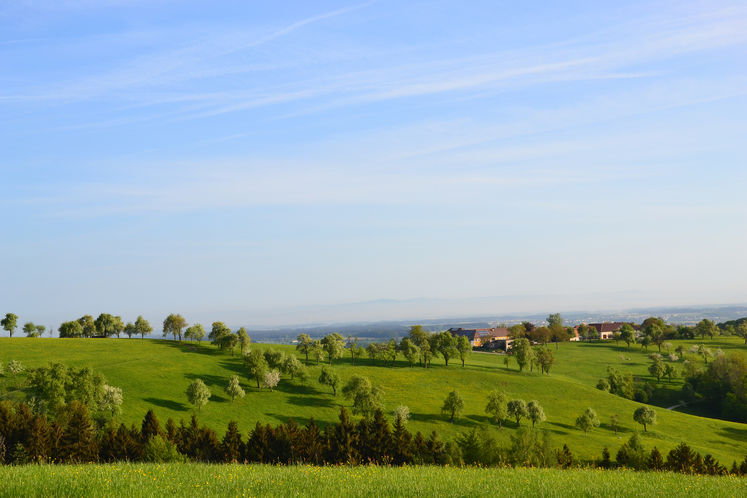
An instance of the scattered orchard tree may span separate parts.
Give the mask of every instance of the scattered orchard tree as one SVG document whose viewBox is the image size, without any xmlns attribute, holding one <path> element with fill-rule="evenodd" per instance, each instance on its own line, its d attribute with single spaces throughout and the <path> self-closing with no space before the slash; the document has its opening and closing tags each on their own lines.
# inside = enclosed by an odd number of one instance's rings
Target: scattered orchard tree
<svg viewBox="0 0 747 498">
<path fill-rule="evenodd" d="M 633 416 L 634 420 L 640 424 L 644 426 L 644 432 L 647 432 L 647 425 L 656 425 L 657 419 L 656 412 L 648 406 L 641 406 L 635 410 Z"/>
<path fill-rule="evenodd" d="M 517 426 L 519 426 L 521 418 L 524 418 L 529 416 L 527 409 L 527 405 L 525 401 L 521 399 L 516 399 L 508 402 L 507 407 L 507 412 L 508 416 L 516 419 Z"/>
<path fill-rule="evenodd" d="M 236 334 L 240 347 L 240 351 L 242 355 L 246 354 L 249 349 L 251 341 L 250 337 L 246 331 L 245 327 L 240 327 Z"/>
<path fill-rule="evenodd" d="M 333 395 L 336 396 L 336 392 L 341 382 L 341 377 L 331 367 L 323 366 L 321 372 L 320 376 L 318 380 L 320 384 L 329 386 L 333 391 Z"/>
<path fill-rule="evenodd" d="M 284 357 L 281 367 L 280 365 L 281 371 L 291 376 L 291 381 L 303 370 L 307 369 L 295 355 L 288 355 Z"/>
<path fill-rule="evenodd" d="M 651 365 L 649 365 L 648 372 L 653 376 L 657 378 L 657 383 L 660 383 L 661 378 L 665 373 L 665 366 L 663 362 L 660 358 L 655 358 Z"/>
<path fill-rule="evenodd" d="M 450 415 L 450 421 L 454 423 L 455 417 L 460 415 L 463 410 L 464 406 L 464 401 L 462 397 L 458 391 L 454 390 L 449 393 L 446 398 L 442 407 L 442 412 L 446 413 Z"/>
<path fill-rule="evenodd" d="M 271 370 L 264 373 L 263 386 L 271 391 L 277 386 L 280 380 L 280 373 L 276 370 Z"/>
<path fill-rule="evenodd" d="M 526 366 L 530 365 L 534 356 L 534 352 L 528 339 L 524 338 L 521 338 L 514 341 L 511 348 L 511 352 L 516 360 L 519 367 L 519 372 L 523 371 Z"/>
<path fill-rule="evenodd" d="M 242 398 L 245 396 L 245 392 L 240 384 L 239 378 L 236 374 L 230 377 L 228 384 L 225 389 L 227 395 L 231 396 L 232 403 L 236 397 Z"/>
<path fill-rule="evenodd" d="M 434 336 L 436 347 L 432 348 L 440 354 L 445 359 L 445 366 L 448 366 L 449 359 L 457 355 L 458 353 L 456 346 L 457 342 L 453 335 L 449 331 L 444 331 Z"/>
<path fill-rule="evenodd" d="M 18 360 L 11 360 L 6 367 L 7 371 L 13 376 L 14 383 L 17 381 L 17 375 L 23 373 L 25 369 L 24 365 Z"/>
<path fill-rule="evenodd" d="M 297 340 L 296 350 L 305 355 L 306 362 L 307 366 L 309 361 L 309 356 L 312 351 L 312 346 L 313 342 L 309 335 L 301 333 L 303 334 L 298 335 Z"/>
<path fill-rule="evenodd" d="M 719 334 L 719 330 L 713 321 L 706 319 L 702 319 L 695 327 L 695 334 L 700 335 L 703 340 L 707 334 L 711 339 L 715 336 Z"/>
<path fill-rule="evenodd" d="M 420 350 L 418 346 L 408 337 L 404 337 L 400 343 L 399 348 L 403 355 L 408 361 L 412 368 L 415 360 L 415 359 L 419 357 Z"/>
<path fill-rule="evenodd" d="M 121 413 L 121 406 L 123 403 L 123 398 L 122 389 L 120 388 L 108 385 L 103 385 L 103 393 L 99 403 L 99 409 L 113 417 L 120 413 Z"/>
<path fill-rule="evenodd" d="M 380 386 L 373 386 L 368 378 L 358 375 L 353 375 L 346 385 L 342 389 L 343 395 L 348 399 L 352 400 L 352 410 L 354 414 L 359 414 L 366 418 L 372 418 L 377 411 L 383 411 L 383 391 Z"/>
<path fill-rule="evenodd" d="M 201 407 L 206 405 L 211 396 L 211 393 L 209 389 L 202 380 L 198 378 L 193 381 L 187 388 L 186 393 L 189 402 L 197 407 L 200 412 Z"/>
<path fill-rule="evenodd" d="M 404 405 L 398 405 L 393 412 L 394 419 L 404 425 L 409 421 L 410 415 L 410 411 L 408 406 Z"/>
<path fill-rule="evenodd" d="M 457 340 L 456 348 L 458 352 L 463 368 L 465 365 L 465 361 L 466 359 L 472 351 L 472 346 L 469 340 L 466 336 L 460 336 Z"/>
<path fill-rule="evenodd" d="M 347 341 L 348 346 L 348 350 L 350 354 L 351 360 L 351 365 L 355 365 L 355 359 L 360 357 L 363 353 L 364 349 L 357 344 L 357 338 L 353 338 L 352 336 L 348 336 Z"/>
<path fill-rule="evenodd" d="M 507 415 L 507 398 L 502 392 L 495 390 L 488 395 L 488 401 L 485 410 L 485 412 L 491 415 L 493 419 L 499 426 L 499 428 L 502 427 L 502 421 Z"/>
<path fill-rule="evenodd" d="M 555 359 L 552 351 L 546 348 L 539 348 L 535 353 L 536 358 L 539 365 L 542 373 L 549 375 L 550 369 L 554 363 Z"/>
<path fill-rule="evenodd" d="M 260 384 L 263 379 L 268 367 L 265 357 L 261 350 L 256 349 L 245 355 L 244 356 L 244 361 L 250 375 L 251 376 L 255 377 L 257 384 L 257 388 L 260 388 Z"/>
<path fill-rule="evenodd" d="M 341 357 L 344 347 L 344 338 L 338 333 L 332 333 L 324 337 L 321 341 L 321 345 L 329 361 L 329 365 L 331 365 L 333 360 Z"/>
<path fill-rule="evenodd" d="M 618 433 L 619 423 L 619 417 L 617 414 L 613 414 L 610 418 L 610 424 L 616 434 Z"/>
<path fill-rule="evenodd" d="M 592 429 L 596 427 L 599 427 L 601 423 L 599 419 L 595 410 L 589 407 L 584 412 L 584 413 L 577 418 L 575 423 L 576 427 L 577 427 L 587 433 Z"/>
<path fill-rule="evenodd" d="M 533 429 L 535 426 L 535 424 L 546 420 L 546 416 L 543 409 L 537 400 L 532 400 L 527 404 L 527 408 L 528 418 L 531 420 Z"/>
<path fill-rule="evenodd" d="M 320 341 L 318 340 L 314 340 L 311 347 L 312 349 L 312 353 L 316 361 L 317 366 L 321 361 L 324 361 L 325 357 L 325 352 Z"/>
<path fill-rule="evenodd" d="M 224 339 L 232 334 L 231 329 L 226 326 L 224 322 L 217 321 L 212 323 L 212 327 L 208 337 L 212 342 L 213 344 L 218 346 L 221 350 L 228 345 Z"/>
</svg>

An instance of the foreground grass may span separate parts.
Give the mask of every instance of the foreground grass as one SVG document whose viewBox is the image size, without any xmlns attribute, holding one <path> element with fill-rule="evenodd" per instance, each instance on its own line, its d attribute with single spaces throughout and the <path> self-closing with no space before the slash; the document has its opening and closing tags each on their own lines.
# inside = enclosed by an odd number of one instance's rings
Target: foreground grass
<svg viewBox="0 0 747 498">
<path fill-rule="evenodd" d="M 499 494 L 505 496 L 744 496 L 747 490 L 747 478 L 696 476 L 667 473 L 648 473 L 627 471 L 533 469 L 497 469 L 430 467 L 324 467 L 302 466 L 282 467 L 254 465 L 148 464 L 118 464 L 113 465 L 45 466 L 0 467 L 0 493 L 4 496 L 71 496 L 82 497 L 115 496 L 323 496 L 486 496 Z"/>
<path fill-rule="evenodd" d="M 408 405 L 412 414 L 408 429 L 426 434 L 435 429 L 444 440 L 451 440 L 459 433 L 475 427 L 488 427 L 502 445 L 508 445 L 516 429 L 515 421 L 507 421 L 501 431 L 495 428 L 484 411 L 487 393 L 495 389 L 503 390 L 509 398 L 537 399 L 544 408 L 548 419 L 537 428 L 550 432 L 555 447 L 568 444 L 577 459 L 599 459 L 603 447 L 607 446 L 613 455 L 633 432 L 642 429 L 632 418 L 633 411 L 641 404 L 595 389 L 596 379 L 605 376 L 608 364 L 646 378 L 648 357 L 637 345 L 630 348 L 607 343 L 563 343 L 556 352 L 557 361 L 550 376 L 518 372 L 514 362 L 506 369 L 501 354 L 472 354 L 464 368 L 455 360 L 446 368 L 442 359 L 435 360 L 431 369 L 411 368 L 400 358 L 394 367 L 385 367 L 366 358 L 351 366 L 349 356 L 334 362 L 344 382 L 354 374 L 364 375 L 384 388 L 386 412 L 390 413 L 399 404 Z M 54 339 L 0 338 L 0 362 L 5 364 L 14 359 L 22 361 L 27 368 L 42 366 L 51 361 L 59 361 L 74 367 L 88 366 L 105 375 L 109 383 L 123 389 L 125 401 L 119 421 L 139 426 L 146 411 L 153 408 L 163 424 L 169 417 L 188 420 L 193 411 L 184 394 L 189 383 L 199 376 L 210 388 L 214 396 L 199 414 L 200 422 L 213 428 L 222 436 L 229 421 L 236 420 L 245 438 L 256 422 L 276 424 L 291 418 L 303 425 L 312 417 L 321 425 L 337 422 L 340 404 L 351 404 L 317 383 L 320 367 L 311 365 L 311 378 L 305 386 L 284 377 L 274 392 L 256 389 L 255 382 L 247 377 L 241 359 L 206 344 L 196 345 L 160 340 L 118 339 Z M 641 433 L 646 450 L 656 446 L 665 454 L 683 440 L 703 455 L 710 453 L 724 465 L 744 459 L 747 446 L 747 426 L 657 408 L 658 424 Z M 457 388 L 465 400 L 464 414 L 451 424 L 440 410 L 447 392 Z M 574 427 L 575 419 L 588 407 L 595 408 L 603 425 L 587 434 Z M 248 394 L 232 403 L 223 390 L 230 375 L 238 374 Z M 19 399 L 24 395 L 12 377 L 0 377 L 0 398 Z M 704 341 L 712 349 L 745 350 L 739 338 L 718 338 Z M 276 348 L 295 355 L 294 347 L 253 344 L 253 348 Z M 612 430 L 609 419 L 615 413 L 620 419 L 619 435 Z M 672 382 L 673 393 L 679 393 L 681 378 Z M 687 346 L 702 341 L 686 341 Z"/>
</svg>

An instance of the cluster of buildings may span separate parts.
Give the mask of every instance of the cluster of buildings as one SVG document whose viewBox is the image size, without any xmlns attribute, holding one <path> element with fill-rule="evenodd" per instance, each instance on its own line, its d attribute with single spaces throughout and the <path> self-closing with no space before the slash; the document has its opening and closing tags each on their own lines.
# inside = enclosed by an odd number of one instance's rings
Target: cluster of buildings
<svg viewBox="0 0 747 498">
<path fill-rule="evenodd" d="M 457 328 L 450 328 L 449 331 L 455 337 L 462 336 L 466 336 L 473 348 L 484 347 L 487 349 L 501 349 L 506 350 L 513 340 L 509 336 L 509 329 L 504 327 L 480 328 L 475 328 L 467 329 L 459 327 Z M 624 322 L 605 322 L 601 323 L 590 323 L 585 325 L 596 330 L 600 339 L 605 340 L 612 339 L 614 333 L 620 330 Z M 573 328 L 574 335 L 569 340 L 574 342 L 581 340 L 578 330 L 578 326 Z"/>
</svg>

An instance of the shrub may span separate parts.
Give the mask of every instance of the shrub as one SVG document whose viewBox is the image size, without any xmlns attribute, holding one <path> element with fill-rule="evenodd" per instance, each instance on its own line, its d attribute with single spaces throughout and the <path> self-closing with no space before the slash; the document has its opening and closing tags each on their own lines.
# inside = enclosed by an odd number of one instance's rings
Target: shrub
<svg viewBox="0 0 747 498">
<path fill-rule="evenodd" d="M 159 435 L 155 435 L 149 439 L 145 445 L 143 453 L 143 460 L 147 462 L 158 463 L 184 462 L 187 459 L 183 455 L 179 453 L 175 445 L 169 441 L 164 439 Z"/>
</svg>

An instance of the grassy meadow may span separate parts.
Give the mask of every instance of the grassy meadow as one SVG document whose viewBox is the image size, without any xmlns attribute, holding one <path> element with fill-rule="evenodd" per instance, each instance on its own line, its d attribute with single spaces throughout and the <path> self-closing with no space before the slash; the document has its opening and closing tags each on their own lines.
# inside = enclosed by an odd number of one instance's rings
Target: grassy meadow
<svg viewBox="0 0 747 498">
<path fill-rule="evenodd" d="M 607 342 L 601 343 L 563 343 L 556 352 L 556 363 L 549 376 L 518 371 L 515 363 L 505 368 L 502 354 L 472 353 L 464 369 L 457 359 L 445 367 L 442 359 L 435 360 L 431 369 L 411 368 L 403 358 L 393 367 L 384 367 L 379 361 L 374 366 L 369 359 L 359 359 L 353 367 L 348 356 L 334 362 L 344 381 L 356 372 L 384 387 L 386 408 L 390 411 L 400 404 L 407 405 L 412 413 L 409 430 L 427 433 L 435 429 L 445 441 L 473 427 L 489 427 L 499 440 L 506 442 L 516 429 L 515 421 L 507 421 L 502 430 L 492 426 L 484 410 L 487 393 L 494 389 L 503 390 L 509 398 L 537 399 L 544 408 L 548 420 L 538 426 L 551 432 L 555 447 L 567 443 L 577 458 L 598 458 L 606 445 L 613 454 L 633 431 L 643 431 L 632 419 L 633 411 L 641 404 L 595 389 L 596 381 L 605 375 L 608 364 L 646 378 L 649 361 L 638 345 L 629 349 Z M 185 391 L 192 379 L 201 378 L 213 392 L 211 400 L 198 414 L 200 421 L 222 434 L 230 420 L 238 420 L 241 431 L 247 433 L 257 421 L 276 424 L 291 418 L 304 425 L 312 416 L 320 424 L 336 422 L 340 405 L 348 402 L 317 382 L 320 368 L 312 363 L 309 381 L 304 385 L 285 377 L 273 392 L 257 389 L 253 379 L 247 379 L 241 358 L 207 344 L 179 343 L 167 340 L 115 339 L 56 339 L 0 338 L 0 363 L 18 359 L 29 369 L 54 361 L 77 367 L 89 366 L 106 376 L 108 383 L 122 388 L 125 400 L 119 421 L 139 424 L 146 411 L 152 407 L 163 423 L 169 418 L 188 419 L 195 409 L 187 402 Z M 643 435 L 647 449 L 657 446 L 664 454 L 682 440 L 704 455 L 709 453 L 729 467 L 734 460 L 741 461 L 747 453 L 747 426 L 660 408 L 656 409 L 659 422 Z M 465 411 L 455 423 L 450 423 L 440 410 L 444 397 L 455 388 L 465 399 Z M 575 419 L 588 407 L 595 408 L 603 425 L 587 434 L 574 427 Z M 223 391 L 230 375 L 238 374 L 247 393 L 245 398 L 232 402 Z M 18 399 L 23 395 L 7 372 L 0 380 L 0 399 Z M 714 350 L 745 350 L 738 338 L 718 338 L 704 341 Z M 682 379 L 675 379 L 670 386 L 672 405 L 678 401 Z M 277 348 L 292 354 L 295 350 L 292 346 L 252 344 L 253 348 Z M 610 416 L 616 413 L 621 421 L 618 435 L 610 427 Z M 679 343 L 696 344 L 702 341 L 674 341 L 675 348 Z"/>
<path fill-rule="evenodd" d="M 729 497 L 744 496 L 747 491 L 747 479 L 740 477 L 715 477 L 678 474 L 625 471 L 534 469 L 419 467 L 339 467 L 177 464 L 118 464 L 106 465 L 0 467 L 0 491 L 7 496 L 69 496 L 84 497 L 117 496 L 324 496 L 328 497 L 343 496 L 542 496 L 546 497 L 591 496 L 648 496 Z"/>
</svg>

